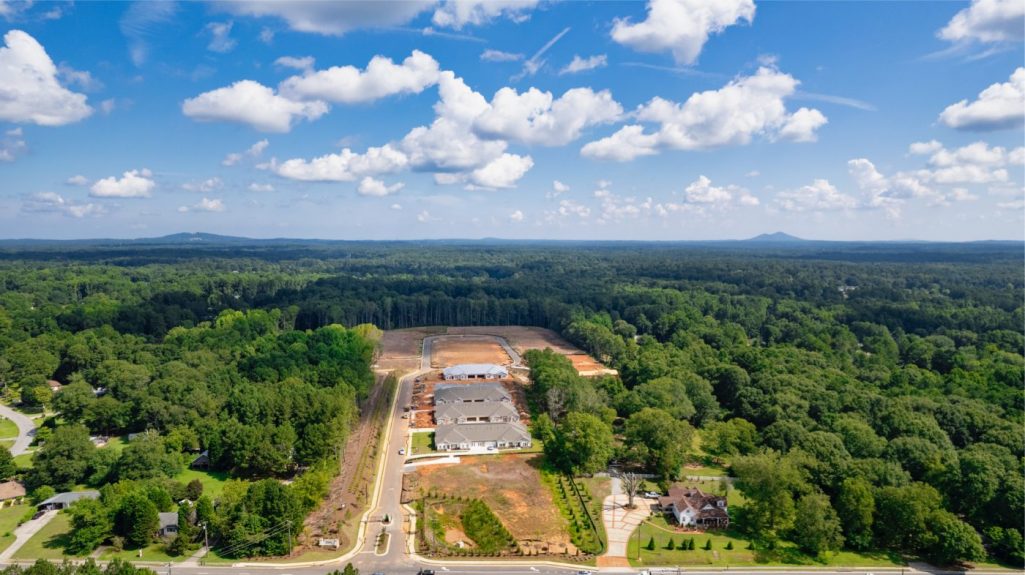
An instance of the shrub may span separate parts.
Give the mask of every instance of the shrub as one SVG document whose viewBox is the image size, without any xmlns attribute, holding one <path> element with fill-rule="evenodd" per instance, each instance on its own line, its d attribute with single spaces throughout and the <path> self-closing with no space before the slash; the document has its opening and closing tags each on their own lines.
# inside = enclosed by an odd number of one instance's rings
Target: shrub
<svg viewBox="0 0 1025 575">
<path fill-rule="evenodd" d="M 497 553 L 513 544 L 513 538 L 500 521 L 484 502 L 476 499 L 466 505 L 461 516 L 462 527 L 467 536 L 472 539 L 482 553 Z"/>
<path fill-rule="evenodd" d="M 656 545 L 653 536 L 651 536 L 648 543 L 645 548 L 650 551 L 655 549 Z"/>
<path fill-rule="evenodd" d="M 726 544 L 725 549 L 728 550 L 733 550 L 733 545 L 732 541 L 730 541 Z"/>
<path fill-rule="evenodd" d="M 704 550 L 711 550 L 712 548 L 712 544 L 711 539 L 708 539 L 703 547 Z"/>
</svg>

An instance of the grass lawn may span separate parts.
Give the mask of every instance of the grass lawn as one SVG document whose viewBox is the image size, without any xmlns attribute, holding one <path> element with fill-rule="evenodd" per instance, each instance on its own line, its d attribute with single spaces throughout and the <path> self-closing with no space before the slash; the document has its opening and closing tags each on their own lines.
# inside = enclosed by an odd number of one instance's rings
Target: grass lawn
<svg viewBox="0 0 1025 575">
<path fill-rule="evenodd" d="M 62 512 L 56 516 L 35 535 L 24 544 L 14 555 L 14 559 L 61 559 L 67 556 L 63 550 L 71 530 L 70 523 L 70 516 Z"/>
<path fill-rule="evenodd" d="M 846 551 L 828 554 L 820 559 L 812 558 L 797 549 L 793 543 L 784 541 L 777 544 L 775 550 L 749 549 L 750 541 L 732 532 L 684 533 L 669 532 L 664 529 L 670 529 L 664 516 L 655 516 L 635 530 L 629 542 L 627 554 L 633 566 L 700 565 L 722 567 L 752 565 L 797 565 L 863 567 L 896 567 L 905 566 L 900 556 L 883 553 L 855 553 Z M 695 550 L 666 549 L 671 538 L 676 546 L 692 538 L 695 542 Z M 655 549 L 650 551 L 646 545 L 654 537 Z M 702 549 L 710 539 L 712 544 L 711 550 Z M 638 539 L 640 539 L 641 553 L 638 560 Z M 733 549 L 725 549 L 731 542 Z"/>
<path fill-rule="evenodd" d="M 182 483 L 187 484 L 196 478 L 203 484 L 203 494 L 210 496 L 214 500 L 222 493 L 225 482 L 229 479 L 227 472 L 215 471 L 206 471 L 190 469 L 186 469 L 173 478 Z"/>
<path fill-rule="evenodd" d="M 127 442 L 127 436 L 116 436 L 110 438 L 104 447 L 110 449 L 115 452 L 120 454 L 126 446 Z"/>
<path fill-rule="evenodd" d="M 434 432 L 416 432 L 412 434 L 411 441 L 411 455 L 423 454 L 436 452 L 434 444 Z"/>
<path fill-rule="evenodd" d="M 165 552 L 165 545 L 162 543 L 154 543 L 142 549 L 142 554 L 140 558 L 139 553 L 140 550 L 123 550 L 119 552 L 115 552 L 112 548 L 108 548 L 102 552 L 100 558 L 106 562 L 115 558 L 132 561 L 162 562 L 161 563 L 184 561 L 190 555 L 185 555 L 177 557 L 172 557 Z"/>
<path fill-rule="evenodd" d="M 1 508 L 0 511 L 0 551 L 4 550 L 13 542 L 15 538 L 12 533 L 19 521 L 30 507 L 24 504 Z"/>
<path fill-rule="evenodd" d="M 19 435 L 17 427 L 14 422 L 6 418 L 0 418 L 0 438 L 14 438 Z"/>
<path fill-rule="evenodd" d="M 33 452 L 28 452 L 18 455 L 13 458 L 16 465 L 19 469 L 31 469 L 33 465 L 32 464 L 32 458 Z"/>
</svg>

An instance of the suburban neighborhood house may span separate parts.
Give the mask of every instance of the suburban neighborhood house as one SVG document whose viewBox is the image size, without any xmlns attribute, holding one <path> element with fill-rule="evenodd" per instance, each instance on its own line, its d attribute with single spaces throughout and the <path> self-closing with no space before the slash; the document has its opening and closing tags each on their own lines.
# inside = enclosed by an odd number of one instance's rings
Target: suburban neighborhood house
<svg viewBox="0 0 1025 575">
<path fill-rule="evenodd" d="M 0 507 L 19 504 L 26 495 L 26 490 L 22 484 L 16 481 L 7 481 L 0 484 Z"/>
<path fill-rule="evenodd" d="M 493 448 L 497 449 L 510 448 L 527 448 L 531 446 L 531 438 L 527 429 L 519 423 L 474 423 L 465 424 L 438 425 L 435 430 L 435 446 L 438 451 L 465 450 L 476 448 Z"/>
<path fill-rule="evenodd" d="M 162 537 L 167 537 L 178 533 L 179 526 L 179 514 L 176 512 L 159 512 L 159 525 L 158 534 Z"/>
<path fill-rule="evenodd" d="M 485 402 L 464 402 L 443 404 L 436 406 L 434 419 L 438 425 L 473 423 L 515 423 L 520 421 L 520 416 L 516 409 L 508 401 L 489 401 Z"/>
<path fill-rule="evenodd" d="M 100 491 L 90 490 L 75 492 L 67 492 L 59 493 L 37 504 L 37 509 L 41 511 L 60 510 L 68 508 L 73 503 L 81 499 L 96 499 L 100 497 Z"/>
<path fill-rule="evenodd" d="M 682 526 L 709 528 L 726 528 L 729 524 L 729 518 L 726 498 L 706 493 L 697 488 L 685 487 L 671 487 L 667 496 L 660 497 L 658 501 L 662 511 L 673 516 L 678 524 Z"/>
<path fill-rule="evenodd" d="M 469 385 L 463 384 L 438 384 L 434 390 L 434 405 L 458 404 L 488 402 L 511 402 L 511 397 L 507 390 L 499 383 Z"/>
<path fill-rule="evenodd" d="M 443 369 L 442 377 L 446 380 L 493 380 L 502 379 L 509 376 L 508 371 L 503 367 L 493 364 L 460 364 Z"/>
</svg>

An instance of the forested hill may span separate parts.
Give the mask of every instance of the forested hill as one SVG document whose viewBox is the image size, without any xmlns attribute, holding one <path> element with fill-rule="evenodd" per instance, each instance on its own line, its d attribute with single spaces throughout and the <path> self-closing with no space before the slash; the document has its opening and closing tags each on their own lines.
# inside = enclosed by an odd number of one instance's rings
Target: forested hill
<svg viewBox="0 0 1025 575">
<path fill-rule="evenodd" d="M 354 399 L 369 386 L 367 326 L 523 324 L 550 327 L 618 369 L 622 377 L 586 381 L 551 357 L 535 356 L 536 405 L 550 420 L 546 444 L 551 460 L 575 472 L 599 469 L 612 457 L 671 478 L 681 474 L 695 432 L 707 453 L 731 465 L 749 502 L 736 514 L 736 526 L 767 542 L 830 528 L 814 545 L 883 548 L 944 563 L 993 557 L 1020 565 L 1023 559 L 1025 380 L 1025 247 L 1022 243 L 927 244 L 782 242 L 729 244 L 353 242 L 324 245 L 169 245 L 6 248 L 0 261 L 0 375 L 10 395 L 31 405 L 51 403 L 60 413 L 47 444 L 88 444 L 87 431 L 142 431 L 152 418 L 162 450 L 127 449 L 125 462 L 107 455 L 70 465 L 59 457 L 51 463 L 45 450 L 27 480 L 48 486 L 138 480 L 144 468 L 170 476 L 184 449 L 208 449 L 215 466 L 249 478 L 280 475 L 325 459 L 341 439 L 316 430 L 341 429 L 354 412 Z M 258 508 L 278 483 L 263 483 L 242 506 L 225 507 L 222 536 L 244 539 L 251 533 L 231 525 L 270 526 L 244 510 Z M 615 448 L 587 452 L 560 437 L 616 437 Z M 53 398 L 44 382 L 51 377 L 70 385 Z M 168 453 L 167 460 L 148 461 L 142 453 Z M 330 405 L 332 409 L 297 409 L 305 404 Z M 110 493 L 110 505 L 121 505 L 120 492 Z M 100 387 L 108 393 L 97 400 L 91 390 Z"/>
</svg>

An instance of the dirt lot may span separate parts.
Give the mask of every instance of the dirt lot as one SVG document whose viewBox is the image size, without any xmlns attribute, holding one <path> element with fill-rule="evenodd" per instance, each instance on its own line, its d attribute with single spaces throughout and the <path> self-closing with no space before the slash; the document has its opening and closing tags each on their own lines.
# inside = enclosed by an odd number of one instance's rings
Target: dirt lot
<svg viewBox="0 0 1025 575">
<path fill-rule="evenodd" d="M 487 503 L 522 547 L 552 553 L 575 552 L 568 539 L 568 526 L 555 504 L 548 488 L 542 483 L 538 469 L 542 456 L 532 455 L 506 454 L 498 456 L 464 457 L 460 464 L 424 466 L 406 476 L 408 491 L 479 498 Z"/>
<path fill-rule="evenodd" d="M 495 326 L 491 327 L 451 327 L 447 329 L 447 334 L 488 335 L 495 335 L 505 338 L 513 349 L 521 355 L 528 350 L 550 348 L 559 353 L 568 356 L 579 373 L 586 376 L 608 374 L 616 374 L 615 370 L 610 370 L 590 356 L 574 346 L 553 331 L 541 328 L 524 326 Z"/>
<path fill-rule="evenodd" d="M 471 363 L 509 365 L 513 362 L 501 345 L 493 340 L 468 338 L 469 339 L 449 339 L 435 340 L 432 346 L 431 366 L 437 368 L 442 368 L 455 365 Z"/>
<path fill-rule="evenodd" d="M 401 370 L 414 370 L 420 368 L 421 342 L 425 336 L 430 335 L 444 333 L 445 328 L 432 327 L 430 328 L 417 328 L 386 331 L 380 343 L 380 349 L 377 364 L 378 368 L 384 370 L 396 369 Z"/>
<path fill-rule="evenodd" d="M 551 330 L 524 326 L 497 326 L 477 327 L 428 327 L 386 331 L 381 342 L 381 348 L 377 364 L 380 369 L 391 369 L 410 370 L 418 368 L 422 339 L 428 335 L 495 335 L 505 338 L 516 352 L 521 354 L 530 349 L 550 348 L 569 357 L 579 372 L 584 375 L 597 375 L 603 373 L 614 373 Z M 458 363 L 497 363 L 503 365 L 510 364 L 506 353 L 496 344 L 486 341 L 446 342 L 442 341 L 435 344 L 435 356 L 432 360 L 432 365 L 439 366 L 452 365 Z M 461 344 L 466 352 L 458 350 Z M 441 357 L 438 353 L 445 353 L 447 357 Z"/>
</svg>

